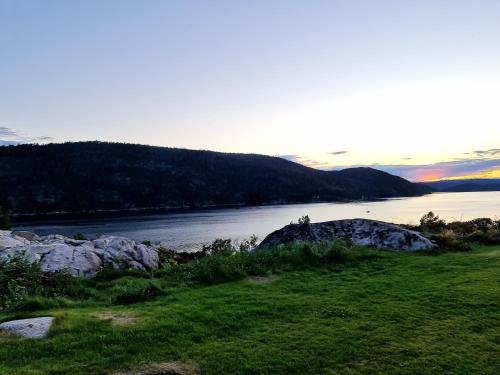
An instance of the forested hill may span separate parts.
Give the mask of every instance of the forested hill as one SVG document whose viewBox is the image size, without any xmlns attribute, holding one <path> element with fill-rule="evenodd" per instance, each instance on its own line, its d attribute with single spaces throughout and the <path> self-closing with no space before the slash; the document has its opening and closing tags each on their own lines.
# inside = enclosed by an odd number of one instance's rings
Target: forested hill
<svg viewBox="0 0 500 375">
<path fill-rule="evenodd" d="M 429 182 L 423 182 L 419 184 L 427 186 L 439 191 L 444 192 L 466 192 L 489 191 L 500 191 L 500 179 L 463 179 L 461 180 L 445 180 Z"/>
<path fill-rule="evenodd" d="M 331 201 L 420 195 L 429 192 L 430 188 L 413 184 L 401 178 L 369 168 L 354 168 L 341 171 L 320 171 L 276 157 L 251 154 L 236 154 L 113 143 L 89 142 L 39 145 L 24 145 L 0 147 L 0 203 L 8 207 L 13 214 L 28 213 L 73 212 L 116 209 L 120 210 L 148 208 L 183 207 L 200 207 L 212 205 L 288 203 L 299 202 Z"/>
</svg>

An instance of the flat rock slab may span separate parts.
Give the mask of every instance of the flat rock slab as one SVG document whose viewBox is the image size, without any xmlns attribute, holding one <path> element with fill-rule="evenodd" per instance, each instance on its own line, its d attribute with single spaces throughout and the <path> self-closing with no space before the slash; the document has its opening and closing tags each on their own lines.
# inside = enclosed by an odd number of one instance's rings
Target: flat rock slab
<svg viewBox="0 0 500 375">
<path fill-rule="evenodd" d="M 0 324 L 0 332 L 8 334 L 12 336 L 19 336 L 21 337 L 37 339 L 46 337 L 53 322 L 54 317 L 41 317 L 37 318 L 17 320 L 11 321 Z"/>
</svg>

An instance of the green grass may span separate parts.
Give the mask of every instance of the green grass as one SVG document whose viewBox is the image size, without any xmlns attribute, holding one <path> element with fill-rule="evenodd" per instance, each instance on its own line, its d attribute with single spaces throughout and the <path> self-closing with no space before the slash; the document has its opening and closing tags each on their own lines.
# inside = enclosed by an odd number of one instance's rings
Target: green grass
<svg viewBox="0 0 500 375">
<path fill-rule="evenodd" d="M 142 297 L 150 282 L 161 288 L 162 293 L 146 301 L 121 305 L 101 301 L 98 295 L 88 301 L 75 304 L 71 301 L 55 306 L 63 306 L 40 311 L 0 313 L 0 321 L 15 318 L 52 315 L 57 318 L 48 338 L 43 340 L 0 338 L 0 374 L 111 374 L 116 371 L 152 363 L 178 361 L 198 364 L 203 374 L 500 374 L 500 246 L 476 246 L 472 252 L 423 255 L 354 249 L 352 258 L 346 263 L 337 263 L 277 271 L 277 275 L 269 280 L 242 280 L 206 286 L 186 283 L 179 286 L 172 281 L 172 277 L 149 280 L 133 276 L 93 282 L 97 294 L 102 289 L 116 292 L 126 287 L 135 278 L 141 286 L 131 291 Z M 127 326 L 116 326 L 95 317 L 98 312 L 118 312 L 130 314 L 138 318 L 137 323 Z"/>
</svg>

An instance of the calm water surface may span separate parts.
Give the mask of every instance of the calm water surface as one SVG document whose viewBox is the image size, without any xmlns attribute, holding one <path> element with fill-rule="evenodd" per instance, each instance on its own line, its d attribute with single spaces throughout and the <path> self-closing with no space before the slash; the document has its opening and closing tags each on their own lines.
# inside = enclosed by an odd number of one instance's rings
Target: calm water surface
<svg viewBox="0 0 500 375">
<path fill-rule="evenodd" d="M 55 233 L 71 236 L 79 231 L 88 237 L 95 237 L 102 234 L 109 234 L 128 237 L 140 241 L 144 240 L 161 241 L 168 247 L 180 250 L 192 250 L 217 238 L 231 238 L 238 241 L 250 237 L 253 233 L 262 239 L 269 233 L 307 214 L 313 222 L 351 218 L 368 218 L 397 223 L 416 224 L 421 216 L 431 210 L 448 221 L 455 220 L 465 220 L 481 217 L 489 217 L 493 219 L 500 219 L 500 192 L 470 192 L 466 193 L 436 193 L 420 197 L 391 199 L 383 201 L 371 202 L 331 203 L 283 205 L 221 209 L 110 218 L 68 220 L 58 223 L 51 222 L 21 225 L 14 228 L 32 231 L 42 235 Z"/>
</svg>

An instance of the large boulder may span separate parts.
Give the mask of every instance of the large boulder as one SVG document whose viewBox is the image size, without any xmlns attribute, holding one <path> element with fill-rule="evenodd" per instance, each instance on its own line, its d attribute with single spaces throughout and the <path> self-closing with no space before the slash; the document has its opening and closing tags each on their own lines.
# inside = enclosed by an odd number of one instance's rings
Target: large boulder
<svg viewBox="0 0 500 375">
<path fill-rule="evenodd" d="M 328 241 L 336 239 L 350 239 L 354 244 L 364 246 L 374 247 L 380 249 L 386 249 L 402 251 L 410 251 L 427 250 L 434 247 L 433 243 L 428 239 L 418 232 L 406 229 L 394 224 L 378 221 L 366 219 L 347 219 L 345 220 L 340 220 L 317 223 L 297 224 L 290 224 L 268 235 L 260 244 L 257 248 L 257 250 L 265 249 L 287 243 L 298 241 L 310 241 L 315 242 Z"/>
<path fill-rule="evenodd" d="M 76 276 L 89 277 L 93 276 L 104 267 L 116 269 L 127 269 L 152 270 L 158 268 L 159 264 L 158 250 L 154 247 L 142 244 L 123 237 L 104 236 L 94 240 L 76 240 L 58 235 L 52 235 L 41 237 L 28 235 L 24 232 L 21 237 L 17 232 L 0 231 L 0 260 L 7 260 L 17 255 L 21 255 L 32 262 L 39 262 L 41 269 L 48 272 L 62 270 L 66 270 L 72 275 Z"/>
</svg>

